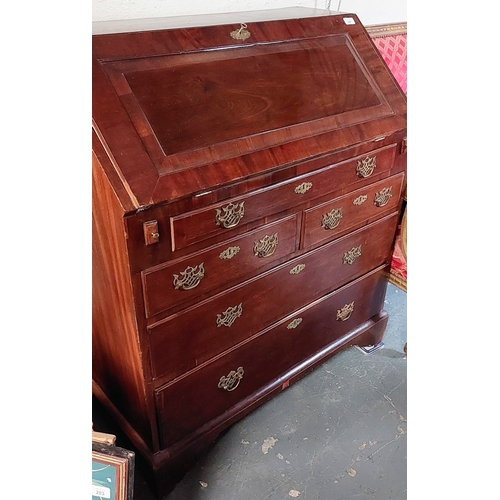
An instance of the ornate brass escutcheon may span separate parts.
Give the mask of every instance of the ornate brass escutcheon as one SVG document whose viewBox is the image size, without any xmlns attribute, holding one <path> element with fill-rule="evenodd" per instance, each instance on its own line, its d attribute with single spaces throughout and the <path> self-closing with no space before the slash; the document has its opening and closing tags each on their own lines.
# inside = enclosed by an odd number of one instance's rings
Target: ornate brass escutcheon
<svg viewBox="0 0 500 500">
<path fill-rule="evenodd" d="M 266 235 L 260 240 L 255 242 L 253 250 L 255 255 L 261 258 L 269 257 L 274 253 L 278 245 L 278 232 L 273 235 Z"/>
<path fill-rule="evenodd" d="M 310 182 L 304 182 L 294 188 L 296 189 L 293 191 L 297 194 L 303 194 L 305 193 L 312 188 L 312 183 Z"/>
<path fill-rule="evenodd" d="M 391 187 L 385 188 L 375 194 L 374 204 L 378 207 L 381 207 L 386 205 L 389 201 L 389 200 L 392 196 L 392 185 Z"/>
<path fill-rule="evenodd" d="M 302 318 L 296 318 L 290 322 L 287 326 L 287 329 L 293 329 L 297 327 L 302 321 Z"/>
<path fill-rule="evenodd" d="M 336 228 L 339 224 L 342 217 L 342 208 L 336 208 L 338 209 L 333 209 L 322 217 L 322 228 L 329 230 Z"/>
<path fill-rule="evenodd" d="M 240 247 L 238 246 L 234 246 L 232 247 L 228 247 L 227 249 L 220 253 L 219 258 L 222 260 L 226 260 L 231 259 L 240 251 Z"/>
<path fill-rule="evenodd" d="M 342 259 L 343 264 L 347 264 L 352 265 L 357 258 L 361 256 L 361 245 L 357 246 L 359 247 L 354 247 L 350 250 L 348 252 L 344 253 L 343 260 Z"/>
<path fill-rule="evenodd" d="M 194 267 L 188 266 L 185 270 L 180 273 L 182 279 L 179 279 L 179 275 L 175 274 L 173 276 L 173 282 L 175 289 L 179 289 L 188 290 L 192 289 L 199 285 L 200 281 L 204 276 L 204 262 Z"/>
<path fill-rule="evenodd" d="M 221 226 L 225 228 L 230 228 L 234 227 L 239 223 L 242 218 L 244 214 L 244 201 L 238 204 L 234 204 L 230 202 L 230 203 L 221 209 L 216 209 L 216 214 L 215 218 L 216 222 L 216 225 Z"/>
<path fill-rule="evenodd" d="M 226 376 L 221 377 L 218 384 L 218 388 L 223 389 L 227 391 L 233 391 L 239 384 L 244 375 L 244 371 L 242 367 L 238 367 L 236 371 L 232 371 Z"/>
<path fill-rule="evenodd" d="M 337 310 L 337 314 L 336 319 L 338 321 L 346 321 L 351 315 L 354 309 L 354 301 L 349 304 L 344 305 L 340 310 Z"/>
<path fill-rule="evenodd" d="M 376 156 L 368 157 L 363 160 L 357 162 L 356 171 L 359 177 L 366 178 L 371 176 L 373 172 L 376 167 Z"/>
<path fill-rule="evenodd" d="M 358 206 L 365 202 L 367 200 L 368 196 L 366 195 L 361 195 L 354 200 L 353 199 L 353 204 Z"/>
<path fill-rule="evenodd" d="M 251 36 L 251 33 L 245 28 L 247 28 L 247 24 L 245 23 L 241 23 L 240 28 L 231 32 L 230 34 L 232 38 L 236 40 L 240 40 L 244 41 L 245 40 Z"/>
<path fill-rule="evenodd" d="M 233 307 L 229 307 L 221 314 L 217 314 L 217 318 L 216 321 L 217 327 L 223 326 L 230 327 L 234 322 L 238 318 L 242 315 L 242 302 L 238 305 Z"/>
<path fill-rule="evenodd" d="M 289 274 L 294 275 L 298 274 L 307 266 L 304 264 L 298 264 L 289 271 Z"/>
</svg>

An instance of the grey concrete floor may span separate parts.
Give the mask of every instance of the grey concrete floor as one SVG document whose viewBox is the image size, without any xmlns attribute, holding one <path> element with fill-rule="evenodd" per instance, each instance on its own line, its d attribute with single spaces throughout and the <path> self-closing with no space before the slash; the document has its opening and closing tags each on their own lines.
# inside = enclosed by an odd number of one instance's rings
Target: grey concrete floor
<svg viewBox="0 0 500 500">
<path fill-rule="evenodd" d="M 367 498 L 377 500 L 406 500 L 407 473 L 407 428 L 406 411 L 407 393 L 406 357 L 403 350 L 406 340 L 406 293 L 389 283 L 385 305 L 389 320 L 384 340 L 384 348 L 366 355 L 353 346 L 330 359 L 313 372 L 231 427 L 183 478 L 166 500 L 284 500 L 292 498 L 303 500 L 345 500 Z M 134 500 L 151 500 L 155 498 L 137 469 Z"/>
</svg>

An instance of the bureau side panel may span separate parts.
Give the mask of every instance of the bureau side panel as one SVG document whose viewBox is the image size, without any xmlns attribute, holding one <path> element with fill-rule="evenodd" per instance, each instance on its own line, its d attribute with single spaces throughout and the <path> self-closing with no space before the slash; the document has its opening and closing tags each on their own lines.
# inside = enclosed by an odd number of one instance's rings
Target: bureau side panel
<svg viewBox="0 0 500 500">
<path fill-rule="evenodd" d="M 151 449 L 153 439 L 151 433 L 150 415 L 148 411 L 147 400 L 132 288 L 127 257 L 126 240 L 123 217 L 123 211 L 103 172 L 101 165 L 93 151 L 92 164 L 92 263 L 93 267 L 92 314 L 92 348 L 93 380 L 105 394 L 104 403 L 112 413 L 118 411 L 125 420 L 125 427 L 133 427 L 131 438 L 137 442 L 139 437 Z M 102 398 L 100 393 L 95 394 Z"/>
</svg>

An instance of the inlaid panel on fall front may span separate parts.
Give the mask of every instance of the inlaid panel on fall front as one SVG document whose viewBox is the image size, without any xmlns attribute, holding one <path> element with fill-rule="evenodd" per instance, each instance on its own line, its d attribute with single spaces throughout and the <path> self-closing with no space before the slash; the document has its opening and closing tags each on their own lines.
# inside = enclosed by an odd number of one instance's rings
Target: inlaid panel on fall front
<svg viewBox="0 0 500 500">
<path fill-rule="evenodd" d="M 290 261 L 185 310 L 156 323 L 149 328 L 153 376 L 163 382 L 178 376 L 253 335 L 307 303 L 386 262 L 390 253 L 392 241 L 398 219 L 397 212 L 366 227 Z"/>
<path fill-rule="evenodd" d="M 197 370 L 158 390 L 156 395 L 160 417 L 160 429 L 164 446 L 171 444 L 204 423 L 241 401 L 255 391 L 271 382 L 308 356 L 339 339 L 353 328 L 368 320 L 379 312 L 383 304 L 386 282 L 383 269 L 379 268 L 362 278 L 300 310 L 294 316 L 289 316 L 272 328 L 265 331 L 251 342 L 247 342 L 223 355 Z"/>
<path fill-rule="evenodd" d="M 369 73 L 348 37 L 344 35 L 332 35 L 310 39 L 263 44 L 251 47 L 228 47 L 215 51 L 199 52 L 108 63 L 107 72 L 138 131 L 144 137 L 154 138 L 159 148 L 154 157 L 160 153 L 166 157 L 201 148 L 217 149 L 217 145 L 233 141 L 237 141 L 239 154 L 254 150 L 257 144 L 245 142 L 245 138 L 260 136 L 261 147 L 274 145 L 294 139 L 389 115 L 391 110 L 377 85 Z M 152 141 L 145 146 L 152 147 Z"/>
</svg>

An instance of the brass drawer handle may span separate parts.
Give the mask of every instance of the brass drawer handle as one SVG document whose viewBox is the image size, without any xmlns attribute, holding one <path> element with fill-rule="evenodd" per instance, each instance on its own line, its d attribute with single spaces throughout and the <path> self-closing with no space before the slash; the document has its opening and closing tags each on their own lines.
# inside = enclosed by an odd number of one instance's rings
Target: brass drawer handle
<svg viewBox="0 0 500 500">
<path fill-rule="evenodd" d="M 338 321 L 345 321 L 350 318 L 351 315 L 354 309 L 354 301 L 349 304 L 344 305 L 340 310 L 337 310 L 337 314 L 336 319 Z"/>
<path fill-rule="evenodd" d="M 361 256 L 361 245 L 357 247 L 354 247 L 350 250 L 348 252 L 344 253 L 343 260 L 342 259 L 343 264 L 347 264 L 352 265 L 357 258 Z"/>
<path fill-rule="evenodd" d="M 238 367 L 236 371 L 232 371 L 226 376 L 221 377 L 218 384 L 218 388 L 223 389 L 227 391 L 232 391 L 236 389 L 244 375 L 244 371 L 242 367 Z"/>
<path fill-rule="evenodd" d="M 217 318 L 216 321 L 217 327 L 223 326 L 230 327 L 235 321 L 238 318 L 242 315 L 242 302 L 238 305 L 233 307 L 229 307 L 221 314 L 217 314 Z"/>
<path fill-rule="evenodd" d="M 181 277 L 179 280 L 179 275 L 175 274 L 173 276 L 173 282 L 175 289 L 179 289 L 188 290 L 192 289 L 198 286 L 204 276 L 204 262 L 194 267 L 188 266 L 184 271 L 180 272 Z"/>
<path fill-rule="evenodd" d="M 370 177 L 373 173 L 373 172 L 376 167 L 376 156 L 368 157 L 363 160 L 357 162 L 356 171 L 359 177 L 366 178 Z"/>
<path fill-rule="evenodd" d="M 273 235 L 265 235 L 261 240 L 254 242 L 254 253 L 257 257 L 262 258 L 268 257 L 272 255 L 275 251 L 278 245 L 278 232 Z"/>
<path fill-rule="evenodd" d="M 228 247 L 227 249 L 220 253 L 219 258 L 222 260 L 227 260 L 231 259 L 240 251 L 240 247 L 238 246 L 234 246 L 232 247 Z"/>
<path fill-rule="evenodd" d="M 225 228 L 231 228 L 236 226 L 240 222 L 244 215 L 244 201 L 238 204 L 230 203 L 220 209 L 216 209 L 216 214 L 215 218 L 216 222 L 216 225 L 221 226 Z"/>
<path fill-rule="evenodd" d="M 297 318 L 293 320 L 287 325 L 287 329 L 294 329 L 302 322 L 302 318 Z"/>
<path fill-rule="evenodd" d="M 304 264 L 298 264 L 289 271 L 289 274 L 293 275 L 297 275 L 298 274 L 303 270 L 305 269 L 306 265 Z"/>
<path fill-rule="evenodd" d="M 378 207 L 381 207 L 386 205 L 389 201 L 392 196 L 392 185 L 391 187 L 385 188 L 375 194 L 374 204 Z"/>
<path fill-rule="evenodd" d="M 330 230 L 335 228 L 339 225 L 342 218 L 343 217 L 342 212 L 342 208 L 336 208 L 338 209 L 333 209 L 322 217 L 322 227 L 325 229 Z"/>
<path fill-rule="evenodd" d="M 297 186 L 296 185 L 294 192 L 297 194 L 304 194 L 313 187 L 311 182 L 304 182 Z"/>
<path fill-rule="evenodd" d="M 366 195 L 361 195 L 354 200 L 353 199 L 353 204 L 356 205 L 360 206 L 362 204 L 367 200 L 368 196 Z"/>
</svg>

